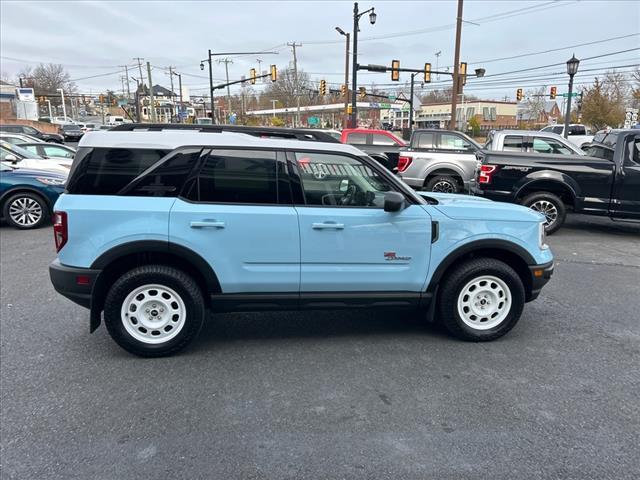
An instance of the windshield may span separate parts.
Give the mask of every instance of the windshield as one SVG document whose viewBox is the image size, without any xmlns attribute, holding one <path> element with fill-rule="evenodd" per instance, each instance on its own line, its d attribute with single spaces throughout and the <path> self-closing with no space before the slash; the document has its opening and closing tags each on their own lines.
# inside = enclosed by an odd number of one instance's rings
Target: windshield
<svg viewBox="0 0 640 480">
<path fill-rule="evenodd" d="M 77 125 L 73 124 L 68 124 L 70 125 L 64 125 L 62 126 L 63 130 L 75 131 L 79 131 L 80 129 L 81 128 Z"/>
</svg>

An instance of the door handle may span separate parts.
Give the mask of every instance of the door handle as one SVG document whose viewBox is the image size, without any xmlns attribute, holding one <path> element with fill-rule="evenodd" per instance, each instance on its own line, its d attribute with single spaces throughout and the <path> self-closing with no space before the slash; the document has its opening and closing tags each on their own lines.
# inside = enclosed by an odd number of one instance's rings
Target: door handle
<svg viewBox="0 0 640 480">
<path fill-rule="evenodd" d="M 312 228 L 315 229 L 331 229 L 340 230 L 344 229 L 344 224 L 332 222 L 325 222 L 323 223 L 312 223 Z"/>
<path fill-rule="evenodd" d="M 218 221 L 212 220 L 204 220 L 202 221 L 194 221 L 190 222 L 190 227 L 193 228 L 225 228 L 225 222 Z"/>
</svg>

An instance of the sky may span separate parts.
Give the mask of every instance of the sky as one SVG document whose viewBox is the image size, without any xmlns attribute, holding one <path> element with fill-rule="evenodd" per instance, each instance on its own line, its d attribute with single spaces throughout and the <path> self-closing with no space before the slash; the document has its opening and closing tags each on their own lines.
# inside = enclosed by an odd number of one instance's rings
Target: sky
<svg viewBox="0 0 640 480">
<path fill-rule="evenodd" d="M 107 88 L 122 92 L 123 65 L 128 65 L 130 77 L 139 77 L 136 56 L 152 63 L 152 83 L 170 87 L 169 65 L 175 67 L 192 95 L 202 95 L 208 92 L 208 71 L 198 67 L 208 52 L 278 52 L 274 54 L 230 55 L 229 78 L 234 81 L 248 74 L 261 58 L 263 71 L 271 62 L 284 69 L 292 62 L 291 41 L 302 45 L 297 48 L 298 68 L 308 72 L 312 80 L 324 79 L 334 88 L 344 81 L 345 40 L 335 29 L 336 25 L 348 32 L 353 31 L 353 2 L 345 1 L 137 1 L 22 1 L 0 0 L 0 74 L 11 79 L 26 65 L 34 66 L 41 62 L 63 64 L 82 93 L 104 92 Z M 469 79 L 464 91 L 486 99 L 514 99 L 516 88 L 532 89 L 542 86 L 558 85 L 558 93 L 566 91 L 566 62 L 574 52 L 581 62 L 576 85 L 587 84 L 611 67 L 628 72 L 640 63 L 640 1 L 581 0 L 499 1 L 464 0 L 461 60 L 469 63 L 469 72 L 484 67 L 487 75 L 482 79 Z M 401 67 L 422 68 L 427 61 L 442 71 L 454 64 L 456 1 L 371 1 L 359 1 L 361 11 L 374 7 L 378 19 L 372 26 L 366 14 L 360 21 L 358 63 L 389 65 L 394 58 L 400 60 Z M 359 72 L 359 85 L 369 86 L 373 83 L 387 89 L 395 88 L 389 73 Z M 450 76 L 434 76 L 431 83 L 422 90 L 451 86 Z M 225 82 L 225 64 L 214 62 L 214 83 Z M 409 73 L 402 73 L 400 85 L 409 80 Z M 267 85 L 255 85 L 255 91 Z"/>
</svg>

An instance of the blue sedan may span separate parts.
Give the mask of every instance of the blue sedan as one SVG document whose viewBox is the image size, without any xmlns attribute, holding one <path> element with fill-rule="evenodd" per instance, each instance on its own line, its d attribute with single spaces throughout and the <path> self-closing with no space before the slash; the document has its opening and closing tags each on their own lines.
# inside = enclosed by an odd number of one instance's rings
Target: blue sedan
<svg viewBox="0 0 640 480">
<path fill-rule="evenodd" d="M 9 225 L 19 229 L 31 229 L 39 227 L 46 222 L 51 215 L 54 204 L 58 197 L 64 190 L 65 176 L 50 172 L 15 168 L 0 162 L 0 214 Z"/>
</svg>

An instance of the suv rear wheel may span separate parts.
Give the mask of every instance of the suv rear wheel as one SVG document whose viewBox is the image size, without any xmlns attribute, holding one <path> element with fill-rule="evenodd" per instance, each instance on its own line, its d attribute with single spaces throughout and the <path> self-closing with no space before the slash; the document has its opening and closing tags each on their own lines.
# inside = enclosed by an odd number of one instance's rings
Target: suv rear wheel
<svg viewBox="0 0 640 480">
<path fill-rule="evenodd" d="M 184 272 L 171 267 L 160 265 L 147 265 L 130 270 L 115 281 L 107 295 L 104 308 L 104 320 L 110 335 L 120 346 L 131 353 L 146 357 L 156 357 L 174 354 L 188 345 L 198 335 L 204 320 L 205 306 L 202 294 L 196 282 Z"/>
<path fill-rule="evenodd" d="M 437 175 L 426 182 L 425 186 L 425 190 L 429 191 L 445 193 L 458 193 L 461 189 L 459 184 L 455 177 L 448 175 Z"/>
<path fill-rule="evenodd" d="M 8 224 L 19 229 L 32 229 L 40 227 L 46 220 L 48 216 L 48 209 L 46 204 L 42 198 L 34 193 L 26 192 L 22 192 L 11 196 L 4 204 L 3 210 L 3 215 Z"/>
<path fill-rule="evenodd" d="M 461 264 L 448 274 L 441 286 L 439 306 L 440 319 L 449 332 L 458 338 L 469 341 L 488 341 L 496 339 L 504 335 L 513 328 L 520 318 L 525 302 L 524 288 L 521 279 L 513 269 L 503 262 L 490 258 L 478 258 Z"/>
</svg>

